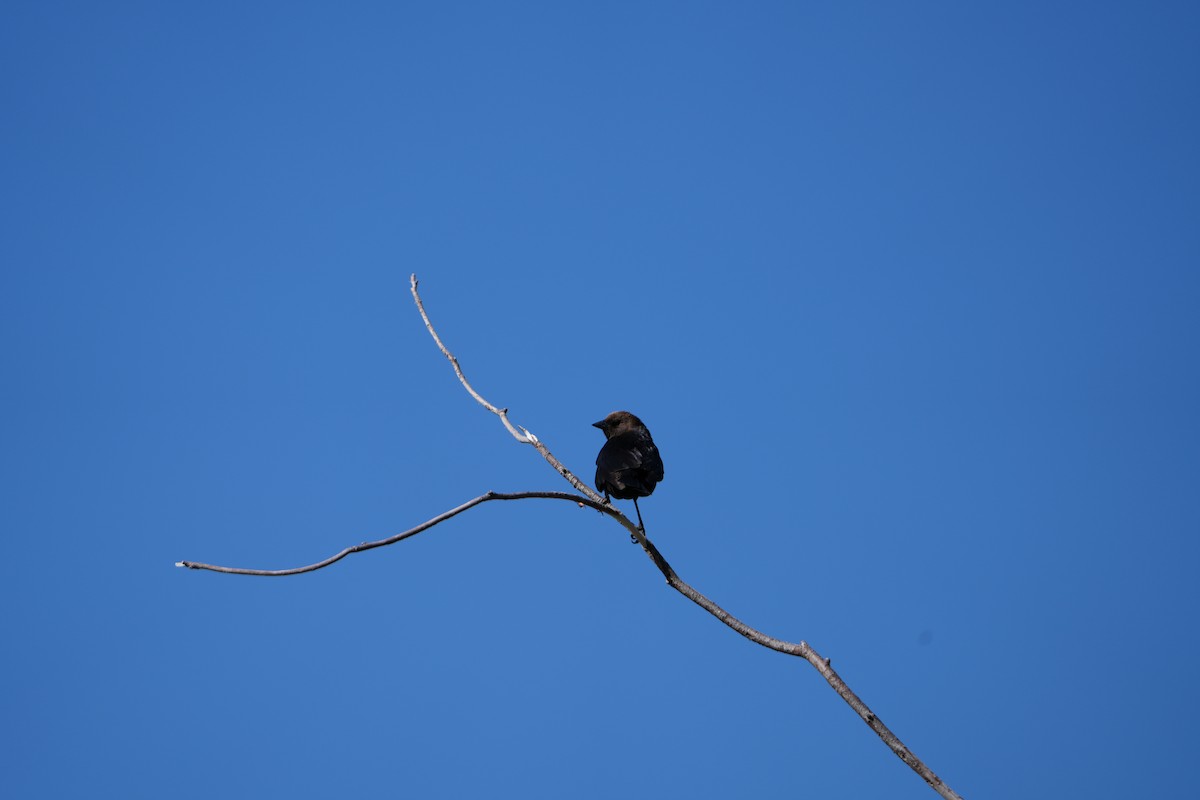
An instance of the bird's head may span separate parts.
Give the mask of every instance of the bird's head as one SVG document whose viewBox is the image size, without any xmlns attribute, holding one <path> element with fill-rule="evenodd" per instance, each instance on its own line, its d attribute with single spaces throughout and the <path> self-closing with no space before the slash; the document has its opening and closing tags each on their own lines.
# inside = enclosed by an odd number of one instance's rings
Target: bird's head
<svg viewBox="0 0 1200 800">
<path fill-rule="evenodd" d="M 635 429 L 645 427 L 639 418 L 627 411 L 616 411 L 611 413 L 601 421 L 593 423 L 593 426 L 599 428 L 605 435 L 606 439 L 610 439 L 614 436 Z"/>
</svg>

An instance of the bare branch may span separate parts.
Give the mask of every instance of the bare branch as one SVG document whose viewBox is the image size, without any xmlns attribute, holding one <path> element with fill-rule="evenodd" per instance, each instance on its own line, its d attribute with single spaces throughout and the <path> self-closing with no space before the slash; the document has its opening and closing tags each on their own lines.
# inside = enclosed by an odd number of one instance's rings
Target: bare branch
<svg viewBox="0 0 1200 800">
<path fill-rule="evenodd" d="M 579 491 L 592 500 L 598 503 L 605 503 L 604 498 L 583 482 L 561 463 L 538 438 L 525 428 L 521 427 L 522 434 L 516 431 L 507 416 L 507 409 L 497 408 L 476 392 L 466 379 L 457 359 L 447 348 L 433 326 L 418 292 L 418 281 L 415 273 L 410 276 L 410 289 L 415 302 L 427 329 L 442 353 L 450 362 L 463 386 L 474 399 L 494 414 L 498 415 L 506 428 L 519 442 L 533 445 L 547 462 Z"/>
<path fill-rule="evenodd" d="M 468 382 L 461 368 L 457 359 L 444 344 L 434 328 L 425 310 L 417 289 L 418 282 L 415 273 L 410 276 L 411 290 L 421 316 L 424 321 L 428 331 L 443 354 L 451 363 L 460 381 L 469 394 L 479 403 L 493 413 L 498 415 L 506 428 L 519 442 L 533 444 L 537 440 L 527 430 L 523 429 L 524 433 L 519 433 L 507 418 L 507 409 L 497 408 L 480 395 Z"/>
<path fill-rule="evenodd" d="M 682 580 L 640 528 L 559 462 L 536 436 L 523 427 L 518 431 L 508 419 L 507 409 L 497 408 L 479 395 L 467 380 L 455 356 L 447 349 L 431 323 L 417 290 L 418 283 L 415 273 L 410 280 L 412 294 L 425 325 L 440 350 L 451 363 L 462 385 L 475 400 L 500 418 L 506 429 L 521 443 L 533 445 L 547 462 L 584 496 L 560 492 L 528 492 L 508 493 L 488 492 L 406 531 L 387 538 L 351 546 L 321 561 L 306 566 L 280 570 L 261 570 L 227 567 L 187 561 L 175 562 L 178 567 L 234 574 L 262 576 L 284 576 L 309 572 L 329 566 L 351 554 L 393 544 L 415 535 L 480 504 L 495 500 L 542 499 L 564 500 L 593 508 L 613 518 L 636 538 L 670 586 L 735 631 L 756 644 L 785 654 L 802 658 L 814 667 L 836 692 L 894 753 L 929 784 L 939 795 L 948 800 L 961 800 L 960 796 L 949 787 L 907 748 L 848 686 L 832 667 L 828 659 L 823 658 L 804 641 L 793 643 L 774 638 L 745 624 Z"/>
<path fill-rule="evenodd" d="M 502 493 L 489 491 L 423 523 L 405 531 L 386 538 L 350 546 L 327 558 L 309 565 L 294 568 L 271 570 L 229 567 L 189 561 L 176 562 L 177 567 L 230 574 L 273 577 L 295 575 L 318 570 L 331 565 L 352 554 L 390 545 L 403 541 L 480 504 L 494 500 L 555 499 L 569 501 L 581 506 L 586 505 L 611 516 L 617 516 L 617 512 L 611 507 L 566 492 L 530 492 Z M 637 529 L 630 521 L 617 519 L 630 529 Z"/>
<path fill-rule="evenodd" d="M 646 540 L 644 546 L 670 585 L 734 630 L 756 643 L 779 652 L 803 658 L 815 667 L 837 692 L 902 760 L 921 775 L 942 796 L 951 800 L 962 799 L 941 782 L 939 778 L 912 754 L 848 687 L 832 668 L 829 661 L 821 658 L 806 642 L 790 643 L 771 637 L 743 623 L 681 580 L 652 543 Z M 177 567 L 240 575 L 276 577 L 300 574 L 328 567 L 351 554 L 394 544 L 409 538 L 476 506 L 495 500 L 548 499 L 562 500 L 593 508 L 613 518 L 632 534 L 639 533 L 638 527 L 612 506 L 565 492 L 531 492 L 502 493 L 489 491 L 423 523 L 393 536 L 348 547 L 324 560 L 300 567 L 272 570 L 230 567 L 190 561 L 175 562 Z"/>
</svg>

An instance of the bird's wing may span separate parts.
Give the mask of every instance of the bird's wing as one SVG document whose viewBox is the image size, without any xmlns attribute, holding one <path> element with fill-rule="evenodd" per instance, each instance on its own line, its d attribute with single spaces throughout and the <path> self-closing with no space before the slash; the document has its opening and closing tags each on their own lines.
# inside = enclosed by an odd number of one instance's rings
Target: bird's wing
<svg viewBox="0 0 1200 800">
<path fill-rule="evenodd" d="M 661 481 L 663 477 L 663 465 L 657 449 L 652 441 L 632 433 L 625 433 L 608 440 L 597 456 L 596 463 L 600 470 L 609 473 L 614 473 L 630 469 L 645 469 L 649 478 L 654 481 Z"/>
</svg>

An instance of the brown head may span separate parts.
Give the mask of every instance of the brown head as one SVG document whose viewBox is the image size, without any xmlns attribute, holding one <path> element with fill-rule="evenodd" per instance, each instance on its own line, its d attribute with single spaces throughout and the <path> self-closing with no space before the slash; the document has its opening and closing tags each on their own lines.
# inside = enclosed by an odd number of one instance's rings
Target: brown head
<svg viewBox="0 0 1200 800">
<path fill-rule="evenodd" d="M 638 417 L 627 411 L 616 411 L 611 413 L 602 420 L 592 424 L 605 434 L 606 439 L 610 439 L 625 432 L 637 430 L 645 430 L 645 426 Z"/>
</svg>

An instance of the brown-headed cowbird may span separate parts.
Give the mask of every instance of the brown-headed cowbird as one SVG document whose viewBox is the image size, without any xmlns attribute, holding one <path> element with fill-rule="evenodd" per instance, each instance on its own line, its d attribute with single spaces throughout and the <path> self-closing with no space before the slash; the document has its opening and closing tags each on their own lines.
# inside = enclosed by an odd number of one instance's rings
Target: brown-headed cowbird
<svg viewBox="0 0 1200 800">
<path fill-rule="evenodd" d="M 619 499 L 634 499 L 640 528 L 644 531 L 636 498 L 649 496 L 664 476 L 663 463 L 649 431 L 639 418 L 626 411 L 617 411 L 610 414 L 603 420 L 592 424 L 605 434 L 607 440 L 596 458 L 597 469 L 595 480 L 596 488 L 604 493 L 607 500 L 610 495 Z"/>
</svg>

